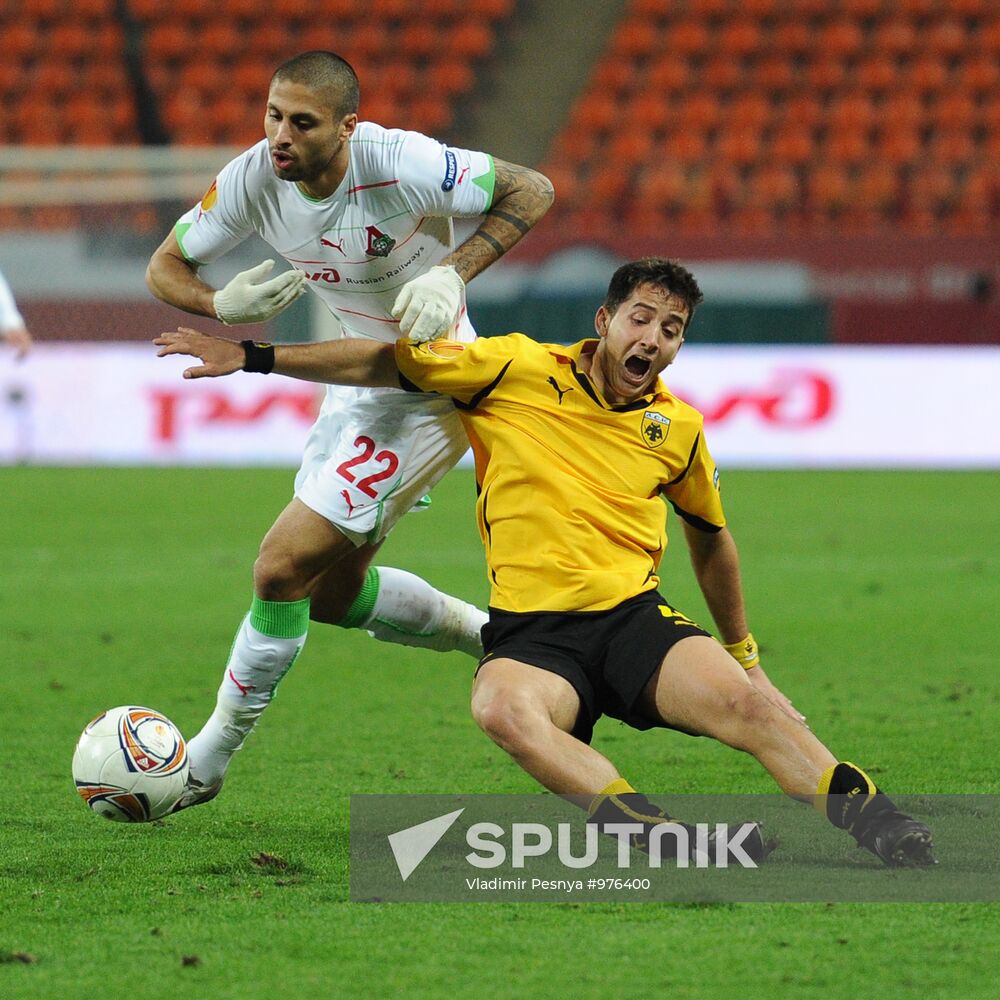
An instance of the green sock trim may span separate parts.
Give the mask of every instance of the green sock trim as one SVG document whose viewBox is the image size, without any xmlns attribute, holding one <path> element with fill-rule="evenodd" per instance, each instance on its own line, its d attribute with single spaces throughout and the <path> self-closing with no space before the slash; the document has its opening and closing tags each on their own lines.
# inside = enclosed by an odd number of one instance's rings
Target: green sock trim
<svg viewBox="0 0 1000 1000">
<path fill-rule="evenodd" d="M 368 569 L 364 583 L 357 597 L 343 618 L 338 624 L 344 628 L 357 628 L 364 627 L 371 619 L 379 589 L 379 575 L 377 567 L 372 566 Z"/>
<path fill-rule="evenodd" d="M 307 634 L 309 622 L 310 598 L 292 602 L 265 601 L 254 595 L 250 612 L 250 623 L 253 628 L 265 635 L 276 638 L 294 638 Z"/>
</svg>

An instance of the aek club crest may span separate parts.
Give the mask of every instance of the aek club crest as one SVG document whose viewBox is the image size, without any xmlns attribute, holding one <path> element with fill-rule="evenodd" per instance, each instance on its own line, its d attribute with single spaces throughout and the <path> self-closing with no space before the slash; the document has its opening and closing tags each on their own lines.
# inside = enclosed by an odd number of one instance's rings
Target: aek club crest
<svg viewBox="0 0 1000 1000">
<path fill-rule="evenodd" d="M 643 416 L 640 430 L 644 441 L 650 448 L 657 448 L 666 440 L 671 421 L 668 417 L 654 411 L 646 411 Z"/>
</svg>

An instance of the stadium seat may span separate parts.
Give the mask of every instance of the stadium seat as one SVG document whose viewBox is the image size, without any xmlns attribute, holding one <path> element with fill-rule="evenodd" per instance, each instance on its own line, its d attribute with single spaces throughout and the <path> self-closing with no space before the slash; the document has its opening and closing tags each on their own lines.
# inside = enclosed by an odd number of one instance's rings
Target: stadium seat
<svg viewBox="0 0 1000 1000">
<path fill-rule="evenodd" d="M 854 128 L 849 127 L 842 129 L 828 132 L 820 147 L 820 156 L 824 162 L 834 165 L 842 165 L 848 167 L 856 167 L 867 160 L 871 149 L 865 132 L 861 132 Z"/>
<path fill-rule="evenodd" d="M 614 94 L 620 93 L 631 89 L 636 79 L 637 73 L 636 66 L 632 63 L 619 60 L 605 59 L 598 64 L 592 79 L 592 86 L 599 91 Z"/>
<path fill-rule="evenodd" d="M 729 128 L 746 128 L 761 132 L 769 122 L 774 112 L 771 103 L 766 97 L 759 93 L 750 92 L 736 96 L 722 107 L 722 118 Z"/>
<path fill-rule="evenodd" d="M 835 130 L 854 130 L 860 132 L 866 131 L 874 124 L 876 117 L 874 102 L 868 94 L 861 92 L 852 92 L 839 97 L 832 98 L 825 117 L 828 127 Z"/>
<path fill-rule="evenodd" d="M 895 59 L 880 53 L 868 53 L 858 60 L 851 75 L 853 83 L 863 91 L 873 96 L 883 94 L 895 88 L 898 82 L 898 71 Z"/>
<path fill-rule="evenodd" d="M 803 78 L 807 86 L 816 94 L 828 96 L 839 88 L 843 86 L 847 78 L 847 70 L 846 63 L 837 57 L 822 56 L 818 59 L 806 65 L 802 72 Z"/>
<path fill-rule="evenodd" d="M 466 59 L 477 60 L 487 56 L 493 47 L 494 39 L 492 31 L 480 20 L 468 20 L 457 25 L 448 33 L 445 43 L 445 48 L 450 50 L 450 54 Z"/>
<path fill-rule="evenodd" d="M 682 165 L 691 165 L 705 158 L 707 151 L 707 142 L 704 133 L 695 131 L 685 128 L 681 128 L 667 135 L 660 145 L 664 152 L 664 156 Z"/>
<path fill-rule="evenodd" d="M 929 108 L 928 118 L 936 129 L 971 131 L 976 124 L 979 114 L 977 104 L 967 91 L 958 89 L 945 92 Z"/>
<path fill-rule="evenodd" d="M 897 16 L 881 22 L 873 28 L 871 42 L 871 51 L 893 58 L 912 55 L 918 44 L 918 38 L 916 28 L 910 20 Z"/>
<path fill-rule="evenodd" d="M 686 173 L 677 163 L 668 160 L 649 165 L 640 173 L 636 188 L 636 196 L 639 204 L 646 208 L 675 211 L 683 205 L 688 184 Z"/>
<path fill-rule="evenodd" d="M 945 62 L 938 56 L 927 54 L 920 54 L 904 70 L 903 76 L 908 86 L 917 94 L 926 97 L 934 95 L 945 87 L 948 80 L 948 68 Z"/>
<path fill-rule="evenodd" d="M 572 114 L 572 119 L 577 126 L 585 129 L 604 130 L 609 130 L 618 119 L 620 112 L 620 104 L 608 95 L 598 93 L 585 95 L 576 105 Z"/>
<path fill-rule="evenodd" d="M 822 218 L 828 219 L 836 216 L 850 205 L 852 197 L 852 188 L 848 173 L 842 166 L 831 164 L 821 164 L 808 174 L 806 181 L 808 210 Z"/>
<path fill-rule="evenodd" d="M 918 130 L 910 124 L 894 122 L 886 116 L 886 123 L 877 133 L 874 142 L 874 151 L 879 160 L 894 167 L 904 167 L 915 163 L 924 151 Z"/>
<path fill-rule="evenodd" d="M 756 208 L 765 210 L 774 215 L 785 216 L 798 208 L 801 200 L 801 185 L 796 171 L 786 164 L 764 162 L 762 166 L 751 174 L 747 186 L 747 196 L 748 204 Z"/>
<path fill-rule="evenodd" d="M 703 66 L 701 72 L 701 78 L 706 85 L 722 96 L 726 96 L 740 89 L 744 83 L 746 71 L 742 63 L 729 56 L 718 54 L 710 57 Z"/>
<path fill-rule="evenodd" d="M 642 91 L 631 102 L 629 106 L 629 117 L 637 126 L 651 133 L 662 133 L 676 120 L 677 116 L 673 105 L 662 92 Z"/>
<path fill-rule="evenodd" d="M 856 20 L 847 18 L 837 18 L 822 25 L 816 32 L 816 46 L 824 57 L 839 60 L 848 60 L 859 54 L 864 45 L 864 33 Z"/>
<path fill-rule="evenodd" d="M 772 43 L 775 50 L 795 59 L 802 58 L 814 50 L 814 42 L 812 28 L 807 22 L 793 19 L 780 22 L 774 27 L 772 35 Z"/>
<path fill-rule="evenodd" d="M 745 59 L 762 49 L 764 42 L 763 34 L 758 21 L 745 17 L 736 17 L 724 23 L 720 28 L 715 39 L 715 43 L 719 51 L 737 59 Z"/>
<path fill-rule="evenodd" d="M 682 91 L 689 83 L 691 76 L 690 66 L 686 61 L 670 55 L 654 59 L 647 69 L 643 86 L 656 95 L 663 95 L 676 93 Z"/>
<path fill-rule="evenodd" d="M 761 154 L 761 142 L 759 129 L 751 127 L 740 127 L 720 131 L 714 146 L 715 153 L 728 164 L 732 164 L 740 168 L 747 168 L 758 160 Z"/>
<path fill-rule="evenodd" d="M 812 130 L 803 125 L 789 123 L 779 127 L 770 143 L 771 156 L 775 162 L 786 164 L 791 167 L 802 167 L 812 159 L 815 153 L 816 145 Z"/>
<path fill-rule="evenodd" d="M 680 127 L 702 132 L 714 128 L 720 122 L 722 113 L 720 103 L 714 94 L 707 90 L 698 90 L 679 100 L 677 106 L 677 120 Z"/>
<path fill-rule="evenodd" d="M 610 44 L 610 52 L 613 58 L 631 60 L 647 58 L 660 48 L 661 42 L 658 33 L 640 19 L 628 18 L 618 24 L 612 36 Z"/>
<path fill-rule="evenodd" d="M 976 145 L 968 129 L 943 129 L 934 132 L 930 138 L 927 148 L 929 156 L 935 163 L 946 165 L 952 168 L 964 166 L 972 162 L 976 152 Z"/>
<path fill-rule="evenodd" d="M 615 131 L 611 136 L 607 145 L 612 162 L 620 169 L 629 170 L 647 160 L 652 152 L 655 146 L 653 135 L 649 130 L 634 123 L 628 123 L 625 128 Z"/>
<path fill-rule="evenodd" d="M 797 73 L 791 58 L 784 55 L 768 54 L 758 61 L 750 68 L 750 77 L 756 89 L 765 94 L 776 96 L 783 96 L 792 90 L 796 83 Z"/>
<path fill-rule="evenodd" d="M 680 57 L 702 56 L 710 50 L 710 32 L 703 22 L 689 18 L 677 21 L 669 30 L 669 45 L 670 51 Z"/>
<path fill-rule="evenodd" d="M 854 200 L 859 207 L 889 219 L 898 211 L 900 195 L 900 176 L 898 171 L 889 164 L 878 162 L 872 162 L 863 166 L 857 177 L 854 190 Z"/>
</svg>

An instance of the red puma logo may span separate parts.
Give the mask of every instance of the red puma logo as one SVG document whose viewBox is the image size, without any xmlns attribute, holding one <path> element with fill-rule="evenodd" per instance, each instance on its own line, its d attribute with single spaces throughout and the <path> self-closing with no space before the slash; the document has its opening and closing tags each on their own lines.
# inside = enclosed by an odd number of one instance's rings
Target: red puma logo
<svg viewBox="0 0 1000 1000">
<path fill-rule="evenodd" d="M 341 491 L 341 496 L 343 497 L 348 508 L 348 517 L 353 516 L 354 509 L 356 509 L 351 500 L 348 490 L 346 489 Z"/>
<path fill-rule="evenodd" d="M 239 689 L 243 697 L 246 697 L 250 691 L 256 690 L 255 685 L 248 684 L 246 685 L 242 684 L 238 681 L 233 673 L 232 669 L 228 669 L 228 676 Z"/>
<path fill-rule="evenodd" d="M 338 250 L 342 255 L 346 256 L 343 246 L 344 241 L 343 239 L 338 242 L 333 242 L 321 236 L 320 241 L 322 246 L 331 247 Z"/>
<path fill-rule="evenodd" d="M 457 186 L 461 184 L 466 174 L 470 168 L 466 166 L 462 168 L 456 183 Z"/>
</svg>

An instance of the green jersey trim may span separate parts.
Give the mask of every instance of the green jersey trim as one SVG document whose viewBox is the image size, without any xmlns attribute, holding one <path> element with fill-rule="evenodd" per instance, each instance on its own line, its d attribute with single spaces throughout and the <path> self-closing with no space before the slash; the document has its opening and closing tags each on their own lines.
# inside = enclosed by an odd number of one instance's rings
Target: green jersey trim
<svg viewBox="0 0 1000 1000">
<path fill-rule="evenodd" d="M 186 250 L 184 246 L 184 238 L 193 224 L 189 222 L 178 222 L 175 226 L 174 231 L 175 237 L 182 254 L 187 262 L 200 267 L 203 263 L 190 255 Z"/>
<path fill-rule="evenodd" d="M 489 170 L 483 174 L 473 178 L 471 182 L 479 187 L 486 193 L 488 201 L 488 209 L 492 207 L 495 187 L 495 165 L 493 156 L 486 153 L 489 163 Z"/>
</svg>

